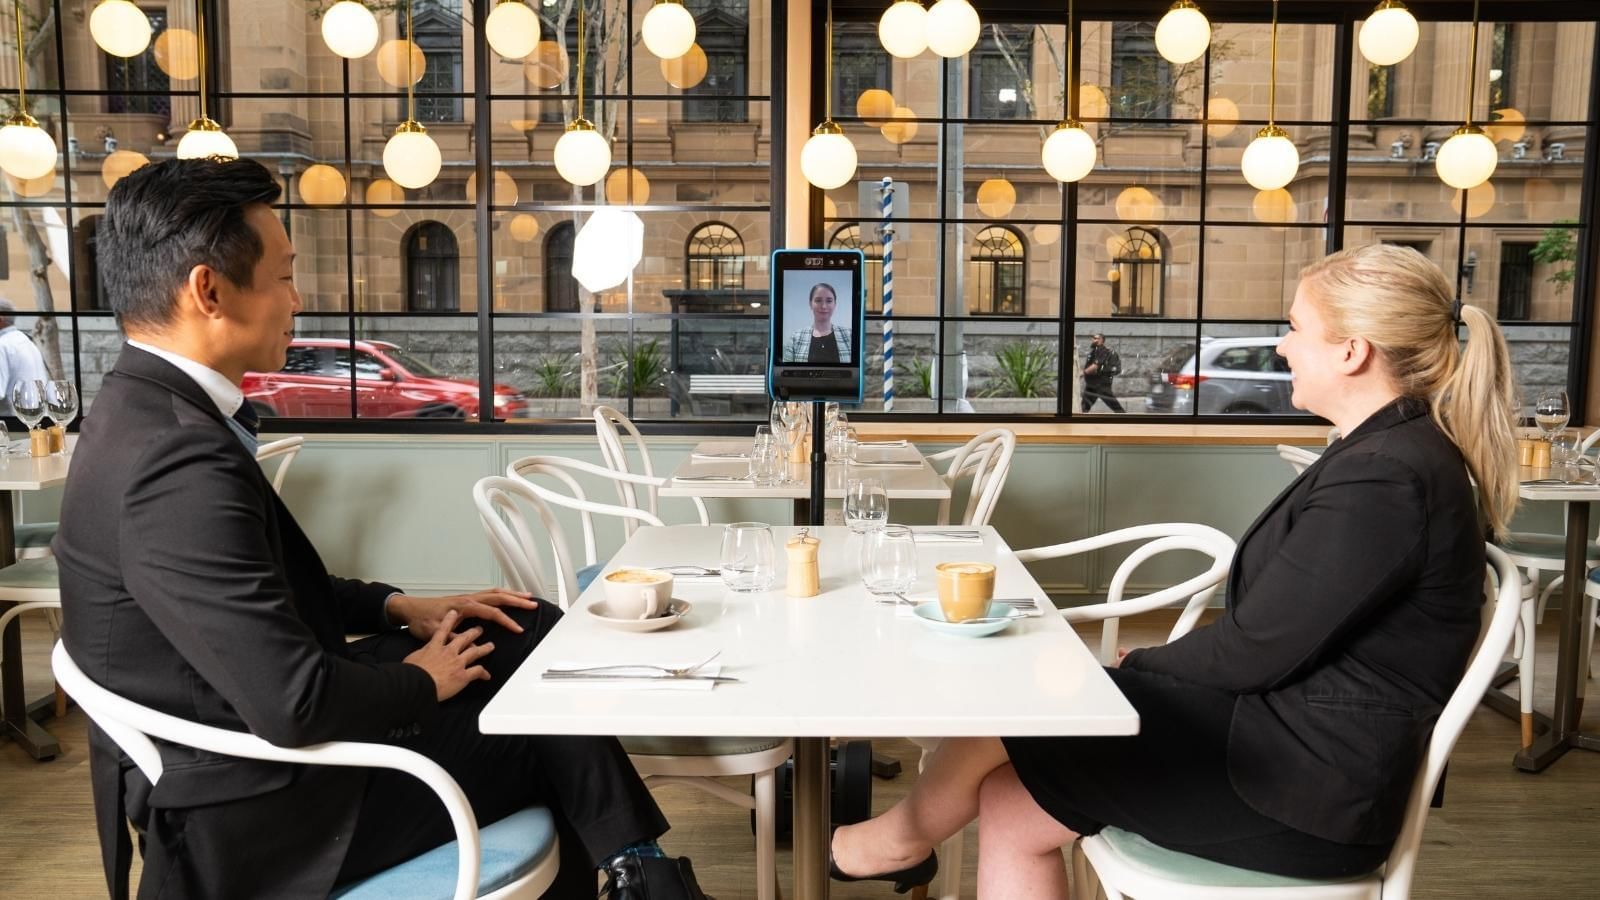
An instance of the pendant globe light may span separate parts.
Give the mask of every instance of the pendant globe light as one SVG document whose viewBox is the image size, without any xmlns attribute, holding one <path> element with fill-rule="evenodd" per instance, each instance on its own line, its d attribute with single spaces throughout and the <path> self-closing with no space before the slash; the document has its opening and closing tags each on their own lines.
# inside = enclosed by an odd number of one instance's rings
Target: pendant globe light
<svg viewBox="0 0 1600 900">
<path fill-rule="evenodd" d="M 1381 66 L 1396 65 L 1411 55 L 1418 43 L 1420 31 L 1417 21 L 1401 0 L 1382 0 L 1371 15 L 1367 18 L 1358 35 L 1358 46 L 1363 56 L 1372 64 Z"/>
<path fill-rule="evenodd" d="M 382 156 L 385 171 L 391 180 L 405 188 L 418 189 L 428 185 L 436 179 L 442 164 L 441 152 L 434 140 L 427 133 L 425 127 L 415 120 L 414 85 L 414 54 L 407 52 L 407 118 L 399 124 L 384 148 Z M 407 40 L 414 36 L 412 0 L 406 0 L 405 8 Z"/>
<path fill-rule="evenodd" d="M 677 59 L 685 54 L 696 41 L 696 22 L 681 0 L 655 0 L 654 4 L 644 18 L 641 27 L 643 41 L 650 52 L 661 59 Z"/>
<path fill-rule="evenodd" d="M 1276 47 L 1278 0 L 1272 1 L 1271 49 L 1269 79 L 1269 124 L 1259 130 L 1243 154 L 1241 165 L 1244 177 L 1257 191 L 1269 191 L 1282 188 L 1293 179 L 1298 169 L 1299 159 L 1297 148 L 1286 132 L 1275 124 L 1276 68 Z"/>
<path fill-rule="evenodd" d="M 499 0 L 485 20 L 485 36 L 490 47 L 503 57 L 510 59 L 524 59 L 534 51 L 540 41 L 540 24 L 537 14 L 521 0 Z"/>
<path fill-rule="evenodd" d="M 833 22 L 831 0 L 828 1 L 825 31 L 825 117 L 802 148 L 800 163 L 802 173 L 809 183 L 823 190 L 831 190 L 841 186 L 853 179 L 857 166 L 856 149 L 840 127 L 831 119 L 832 81 L 832 48 Z"/>
<path fill-rule="evenodd" d="M 90 32 L 95 43 L 108 54 L 124 58 L 130 58 L 143 53 L 151 41 L 152 27 L 148 17 L 143 10 L 127 0 L 102 0 L 90 17 Z"/>
<path fill-rule="evenodd" d="M 1478 0 L 1474 0 L 1465 124 L 1454 131 L 1439 149 L 1436 161 L 1436 172 L 1446 184 L 1459 190 L 1468 190 L 1478 186 L 1489 179 L 1497 168 L 1498 152 L 1494 143 L 1481 128 L 1473 123 L 1471 118 L 1475 99 L 1475 86 L 1478 32 Z"/>
<path fill-rule="evenodd" d="M 1206 51 L 1211 39 L 1211 30 L 1209 21 L 1192 0 L 1176 0 L 1157 25 L 1154 38 L 1158 54 L 1173 64 L 1184 64 L 1196 60 Z"/>
<path fill-rule="evenodd" d="M 0 130 L 0 170 L 22 181 L 38 179 L 54 171 L 58 150 L 53 139 L 27 111 L 25 49 L 19 0 L 14 3 L 14 16 L 16 35 L 18 86 L 16 113 L 6 119 Z"/>
<path fill-rule="evenodd" d="M 325 43 L 334 54 L 347 59 L 358 59 L 366 56 L 376 47 L 379 36 L 379 28 L 374 14 L 362 3 L 351 0 L 341 0 L 329 8 L 322 16 L 321 30 Z"/>
<path fill-rule="evenodd" d="M 566 125 L 566 131 L 558 140 L 554 148 L 554 163 L 559 175 L 574 186 L 591 186 L 605 176 L 611 161 L 611 149 L 607 141 L 598 132 L 593 123 L 583 117 L 584 78 L 586 67 L 586 0 L 578 0 L 577 116 Z"/>
<path fill-rule="evenodd" d="M 1073 74 L 1074 46 L 1076 42 L 1074 31 L 1073 3 L 1069 0 L 1065 38 L 1066 56 L 1063 74 L 1063 97 L 1064 117 L 1042 147 L 1042 163 L 1047 172 L 1059 182 L 1076 182 L 1087 176 L 1096 163 L 1097 149 L 1093 139 L 1073 116 L 1070 87 Z"/>
<path fill-rule="evenodd" d="M 880 42 L 887 52 L 898 58 L 914 58 L 927 49 L 927 12 L 920 0 L 894 0 L 879 19 L 878 30 Z"/>
<path fill-rule="evenodd" d="M 236 159 L 239 155 L 236 145 L 217 123 L 207 115 L 206 60 L 205 56 L 206 32 L 204 13 L 204 0 L 196 0 L 196 61 L 199 84 L 199 117 L 191 121 L 176 150 L 176 156 L 181 159 L 209 158 Z"/>
<path fill-rule="evenodd" d="M 926 34 L 928 48 L 941 57 L 954 58 L 967 54 L 977 43 L 981 33 L 981 22 L 977 12 L 968 0 L 937 0 L 926 14 Z"/>
</svg>

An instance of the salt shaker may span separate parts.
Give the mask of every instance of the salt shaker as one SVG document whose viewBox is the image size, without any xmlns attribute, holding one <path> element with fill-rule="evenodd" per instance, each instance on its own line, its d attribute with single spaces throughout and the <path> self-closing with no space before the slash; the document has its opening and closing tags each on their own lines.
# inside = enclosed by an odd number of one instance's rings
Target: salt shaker
<svg viewBox="0 0 1600 900">
<path fill-rule="evenodd" d="M 808 536 L 807 530 L 803 529 L 796 537 L 790 539 L 786 544 L 787 564 L 786 593 L 791 597 L 804 598 L 816 596 L 819 592 L 818 552 L 820 544 L 819 539 Z"/>
</svg>

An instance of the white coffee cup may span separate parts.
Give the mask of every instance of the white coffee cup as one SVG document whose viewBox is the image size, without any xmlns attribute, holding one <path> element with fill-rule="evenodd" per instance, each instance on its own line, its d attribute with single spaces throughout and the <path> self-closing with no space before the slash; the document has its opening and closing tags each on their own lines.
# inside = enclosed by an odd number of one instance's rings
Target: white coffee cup
<svg viewBox="0 0 1600 900">
<path fill-rule="evenodd" d="M 604 588 L 608 609 L 612 617 L 630 619 L 647 619 L 667 614 L 672 596 L 673 578 L 671 573 L 655 570 L 634 568 L 617 570 L 604 576 Z"/>
</svg>

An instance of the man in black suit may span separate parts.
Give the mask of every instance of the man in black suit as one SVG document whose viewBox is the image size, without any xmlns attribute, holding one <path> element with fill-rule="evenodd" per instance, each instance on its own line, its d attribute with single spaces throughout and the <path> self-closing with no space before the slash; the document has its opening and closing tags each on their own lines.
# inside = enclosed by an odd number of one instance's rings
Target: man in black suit
<svg viewBox="0 0 1600 900">
<path fill-rule="evenodd" d="M 562 866 L 552 897 L 594 897 L 597 866 L 608 871 L 610 897 L 702 898 L 686 862 L 664 859 L 654 841 L 668 826 L 614 738 L 484 736 L 476 728 L 480 709 L 561 615 L 556 606 L 504 590 L 441 598 L 414 598 L 389 585 L 333 578 L 254 461 L 255 421 L 238 388 L 245 372 L 281 369 L 301 302 L 293 278 L 294 249 L 270 205 L 280 193 L 272 174 L 253 160 L 173 160 L 150 165 L 120 180 L 108 198 L 97 251 L 107 293 L 129 341 L 87 418 L 66 491 L 57 541 L 67 649 L 89 676 L 124 697 L 183 718 L 254 734 L 286 747 L 335 740 L 390 742 L 420 751 L 445 767 L 466 792 L 482 824 L 536 803 L 551 807 L 561 832 Z M 97 816 L 111 893 L 127 896 L 128 817 L 139 830 L 144 860 L 140 897 L 314 897 L 406 859 L 452 838 L 448 817 L 432 793 L 405 773 L 240 760 L 162 743 L 164 774 L 154 788 L 98 729 L 91 729 L 91 760 Z M 347 633 L 374 633 L 348 644 Z"/>
</svg>

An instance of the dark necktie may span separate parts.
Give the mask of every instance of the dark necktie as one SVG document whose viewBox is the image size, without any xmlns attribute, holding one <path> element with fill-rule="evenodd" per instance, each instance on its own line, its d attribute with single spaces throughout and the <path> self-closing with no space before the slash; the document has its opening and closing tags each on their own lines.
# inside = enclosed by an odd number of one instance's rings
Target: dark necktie
<svg viewBox="0 0 1600 900">
<path fill-rule="evenodd" d="M 247 402 L 240 406 L 233 416 L 234 420 L 240 424 L 250 435 L 255 436 L 259 431 L 259 418 L 252 406 Z"/>
</svg>

